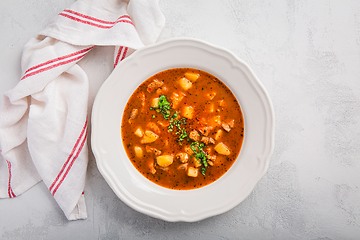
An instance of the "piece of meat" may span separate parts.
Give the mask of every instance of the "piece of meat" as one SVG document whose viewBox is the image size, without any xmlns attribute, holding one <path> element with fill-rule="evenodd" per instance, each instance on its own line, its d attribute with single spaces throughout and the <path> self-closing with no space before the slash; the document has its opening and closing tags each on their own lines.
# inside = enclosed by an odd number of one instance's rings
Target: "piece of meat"
<svg viewBox="0 0 360 240">
<path fill-rule="evenodd" d="M 225 131 L 229 132 L 231 130 L 230 126 L 226 123 L 222 123 L 222 126 Z"/>
<path fill-rule="evenodd" d="M 140 101 L 141 106 L 141 110 L 142 112 L 145 107 L 145 93 L 144 92 L 140 92 L 137 97 Z"/>
<path fill-rule="evenodd" d="M 156 172 L 156 170 L 154 166 L 154 163 L 151 162 L 149 165 L 150 173 L 155 174 Z"/>
<path fill-rule="evenodd" d="M 134 110 L 133 108 L 130 114 L 129 120 L 128 120 L 130 124 L 132 120 L 135 119 L 138 114 L 138 109 L 134 108 Z"/>
<path fill-rule="evenodd" d="M 207 155 L 207 158 L 212 161 L 215 161 L 216 159 L 216 155 Z"/>
<path fill-rule="evenodd" d="M 202 137 L 201 140 L 201 142 L 205 143 L 207 145 L 209 142 L 209 137 Z"/>
<path fill-rule="evenodd" d="M 185 148 L 184 149 L 187 154 L 191 155 L 195 154 L 194 153 L 190 146 L 185 146 Z"/>
<path fill-rule="evenodd" d="M 235 122 L 233 118 L 232 120 L 231 120 L 226 124 L 228 124 L 230 128 L 234 128 L 234 127 Z"/>
<path fill-rule="evenodd" d="M 232 129 L 230 128 L 233 128 L 235 123 L 234 119 L 231 120 L 227 123 L 222 123 L 222 126 L 224 129 L 225 130 L 228 132 Z"/>
<path fill-rule="evenodd" d="M 215 140 L 213 138 L 209 137 L 202 137 L 201 140 L 201 142 L 205 143 L 207 145 L 210 143 L 215 144 Z"/>
<path fill-rule="evenodd" d="M 179 162 L 186 163 L 187 163 L 189 158 L 188 154 L 186 153 L 181 153 L 183 152 L 179 153 L 175 156 L 181 161 Z"/>
<path fill-rule="evenodd" d="M 200 135 L 196 130 L 192 130 L 189 135 L 190 139 L 194 140 L 195 141 L 199 141 Z"/>
<path fill-rule="evenodd" d="M 176 168 L 179 170 L 185 170 L 186 172 L 188 165 L 188 163 L 185 163 L 180 165 Z"/>
<path fill-rule="evenodd" d="M 169 167 L 164 167 L 158 166 L 158 168 L 164 171 L 169 171 Z"/>
<path fill-rule="evenodd" d="M 213 128 L 212 126 L 205 126 L 207 127 L 202 127 L 198 129 L 204 136 L 208 136 L 210 132 Z"/>
<path fill-rule="evenodd" d="M 157 79 L 156 78 L 153 82 L 148 85 L 147 91 L 150 93 L 155 90 L 161 87 L 164 83 L 160 81 Z"/>
<path fill-rule="evenodd" d="M 213 148 L 212 147 L 208 147 L 204 150 L 205 152 L 209 157 L 213 152 Z"/>
<path fill-rule="evenodd" d="M 168 92 L 169 89 L 165 86 L 161 87 L 156 90 L 156 94 L 159 95 L 159 96 L 164 94 Z"/>
<path fill-rule="evenodd" d="M 146 151 L 149 153 L 153 153 L 156 155 L 154 156 L 158 156 L 161 155 L 161 151 L 153 147 L 151 147 L 147 145 L 146 147 Z"/>
</svg>

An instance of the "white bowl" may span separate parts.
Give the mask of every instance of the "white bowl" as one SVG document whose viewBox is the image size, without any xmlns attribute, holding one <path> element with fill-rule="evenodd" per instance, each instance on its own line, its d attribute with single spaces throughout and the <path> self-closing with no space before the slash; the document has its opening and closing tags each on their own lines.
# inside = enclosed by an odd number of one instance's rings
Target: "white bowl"
<svg viewBox="0 0 360 240">
<path fill-rule="evenodd" d="M 269 96 L 248 65 L 227 50 L 204 42 L 199 40 L 182 38 L 169 40 L 151 45 L 138 50 L 118 65 L 99 90 L 94 103 L 92 114 L 92 131 L 91 142 L 98 168 L 109 185 L 119 198 L 129 206 L 138 211 L 150 216 L 168 221 L 182 221 L 191 222 L 200 220 L 223 213 L 235 207 L 245 199 L 266 172 L 274 146 L 274 115 L 272 106 Z M 122 113 L 129 98 L 136 88 L 144 81 L 151 76 L 165 69 L 187 67 L 203 70 L 215 76 L 225 83 L 232 91 L 239 103 L 244 116 L 244 142 L 238 158 L 228 172 L 215 182 L 199 189 L 182 191 L 164 188 L 150 181 L 137 171 L 128 158 L 123 147 L 121 135 L 121 127 Z"/>
</svg>

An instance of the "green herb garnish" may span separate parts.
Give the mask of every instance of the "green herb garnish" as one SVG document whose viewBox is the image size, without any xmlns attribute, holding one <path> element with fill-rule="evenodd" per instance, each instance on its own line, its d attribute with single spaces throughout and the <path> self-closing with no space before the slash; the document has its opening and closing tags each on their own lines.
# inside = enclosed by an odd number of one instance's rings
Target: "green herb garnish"
<svg viewBox="0 0 360 240">
<path fill-rule="evenodd" d="M 173 116 L 171 118 L 169 122 L 168 131 L 173 132 L 175 129 L 175 135 L 178 135 L 178 141 L 179 145 L 183 145 L 182 144 L 181 142 L 188 137 L 185 127 L 182 125 L 185 125 L 187 123 L 185 118 L 180 119 L 176 119 L 178 115 L 178 114 L 176 111 Z"/>
<path fill-rule="evenodd" d="M 186 119 L 187 118 L 177 119 L 177 118 L 179 114 L 175 111 L 175 112 L 171 117 L 169 121 L 168 131 L 171 132 L 175 132 L 175 135 L 178 135 L 178 141 L 179 145 L 181 145 L 183 140 L 187 139 L 188 141 L 190 140 L 186 138 L 188 137 L 185 127 L 183 125 L 187 124 Z M 168 120 L 170 116 L 171 111 L 175 110 L 171 109 L 171 104 L 167 99 L 165 95 L 161 95 L 159 98 L 158 105 L 157 107 L 150 107 L 151 110 L 154 110 L 162 114 L 165 119 Z M 153 115 L 152 118 L 155 118 L 155 115 Z"/>
<path fill-rule="evenodd" d="M 205 174 L 206 169 L 208 166 L 208 159 L 207 155 L 204 150 L 204 147 L 206 147 L 204 143 L 201 143 L 197 141 L 195 141 L 191 143 L 190 147 L 194 153 L 193 156 L 199 160 L 202 164 L 203 166 L 201 170 L 201 172 L 204 176 Z"/>
<path fill-rule="evenodd" d="M 166 98 L 166 96 L 165 95 L 161 95 L 159 98 L 158 105 L 157 107 L 152 107 L 149 109 L 154 110 L 155 110 L 163 115 L 166 120 L 169 118 L 170 114 L 171 105 Z"/>
</svg>

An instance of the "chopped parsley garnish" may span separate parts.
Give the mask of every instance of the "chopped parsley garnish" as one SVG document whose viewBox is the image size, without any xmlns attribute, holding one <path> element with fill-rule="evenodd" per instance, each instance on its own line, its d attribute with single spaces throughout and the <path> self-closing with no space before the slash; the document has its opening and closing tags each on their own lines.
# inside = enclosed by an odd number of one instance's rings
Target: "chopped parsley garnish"
<svg viewBox="0 0 360 240">
<path fill-rule="evenodd" d="M 174 132 L 176 136 L 177 134 L 178 136 L 178 141 L 179 145 L 181 145 L 183 140 L 187 139 L 188 141 L 190 140 L 186 138 L 188 137 L 185 127 L 183 125 L 187 124 L 186 119 L 187 118 L 177 119 L 179 115 L 179 113 L 175 111 L 175 112 L 171 117 L 171 118 L 169 122 L 168 131 L 170 132 Z M 162 114 L 165 119 L 168 120 L 172 111 L 174 111 L 175 110 L 171 109 L 171 104 L 167 99 L 165 95 L 161 95 L 159 98 L 157 107 L 150 107 L 151 110 L 154 110 Z M 155 115 L 153 115 L 152 118 L 155 118 Z"/>
<path fill-rule="evenodd" d="M 175 131 L 175 135 L 178 135 L 178 141 L 179 145 L 183 145 L 182 144 L 181 142 L 188 137 L 186 130 L 184 126 L 187 122 L 186 123 L 186 118 L 178 119 L 177 118 L 178 114 L 176 111 L 169 122 L 168 130 L 171 132 Z"/>
<path fill-rule="evenodd" d="M 161 95 L 159 98 L 158 105 L 157 107 L 152 107 L 149 109 L 153 109 L 162 114 L 166 120 L 169 118 L 170 114 L 171 105 L 166 98 L 166 96 L 165 95 Z"/>
<path fill-rule="evenodd" d="M 171 108 L 171 103 L 167 99 L 165 95 L 161 95 L 159 98 L 157 107 L 150 107 L 150 109 L 162 114 L 165 119 L 169 121 L 168 132 L 174 132 L 177 137 L 178 135 L 178 141 L 179 145 L 182 145 L 182 141 L 186 140 L 189 141 L 188 135 L 184 126 L 187 124 L 186 118 L 177 119 L 180 114 Z M 193 141 L 190 145 L 190 147 L 194 153 L 193 156 L 200 162 L 202 166 L 201 171 L 202 175 L 205 175 L 206 169 L 208 166 L 208 162 L 209 160 L 206 153 L 205 153 L 204 149 L 206 145 L 197 141 Z M 171 116 L 170 121 L 169 118 L 172 110 L 176 112 Z M 155 118 L 154 114 L 151 118 Z"/>
<path fill-rule="evenodd" d="M 208 166 L 208 160 L 209 160 L 204 150 L 203 151 L 204 147 L 206 147 L 204 143 L 200 143 L 197 141 L 195 141 L 191 143 L 190 147 L 194 153 L 193 156 L 200 161 L 203 166 L 201 170 L 201 172 L 204 176 L 205 175 L 206 169 Z"/>
<path fill-rule="evenodd" d="M 186 140 L 189 141 L 188 135 L 184 126 L 187 124 L 186 118 L 177 119 L 180 114 L 171 108 L 171 103 L 167 99 L 165 95 L 161 95 L 159 98 L 158 105 L 157 107 L 151 107 L 150 110 L 155 110 L 163 115 L 164 119 L 169 120 L 168 132 L 174 132 L 177 137 L 178 137 L 178 141 L 179 145 L 182 145 L 182 141 Z M 200 162 L 202 166 L 201 171 L 202 175 L 205 175 L 206 169 L 208 166 L 208 162 L 209 160 L 206 153 L 205 153 L 204 149 L 206 145 L 197 141 L 193 141 L 190 145 L 190 147 L 194 153 L 193 156 Z M 171 111 L 175 111 L 175 112 L 170 118 Z M 151 118 L 155 118 L 154 114 Z"/>
</svg>

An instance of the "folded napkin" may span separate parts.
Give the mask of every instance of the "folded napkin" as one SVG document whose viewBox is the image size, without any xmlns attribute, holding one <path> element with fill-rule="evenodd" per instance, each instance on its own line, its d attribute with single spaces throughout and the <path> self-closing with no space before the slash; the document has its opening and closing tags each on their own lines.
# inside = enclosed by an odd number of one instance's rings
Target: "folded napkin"
<svg viewBox="0 0 360 240">
<path fill-rule="evenodd" d="M 22 78 L 15 88 L 5 93 L 3 104 L 0 110 L 0 198 L 12 198 L 18 196 L 42 179 L 69 220 L 82 219 L 87 217 L 84 194 L 85 177 L 88 159 L 88 154 L 86 144 L 88 123 L 87 118 L 89 82 L 86 73 L 77 63 L 96 45 L 115 47 L 114 62 L 114 67 L 136 49 L 156 41 L 164 25 L 165 20 L 159 8 L 158 0 L 78 0 L 70 8 L 63 11 L 35 38 L 31 39 L 24 48 L 22 58 Z"/>
</svg>

